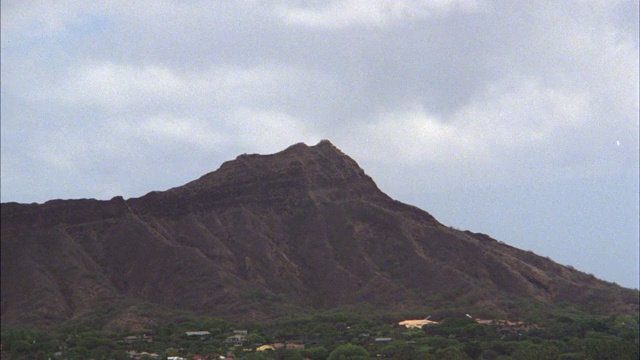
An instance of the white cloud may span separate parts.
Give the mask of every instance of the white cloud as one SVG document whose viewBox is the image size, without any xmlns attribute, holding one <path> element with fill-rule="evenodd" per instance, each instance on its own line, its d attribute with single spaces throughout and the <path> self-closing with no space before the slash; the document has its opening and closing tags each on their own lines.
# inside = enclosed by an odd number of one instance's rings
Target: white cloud
<svg viewBox="0 0 640 360">
<path fill-rule="evenodd" d="M 126 138 L 134 142 L 139 142 L 150 145 L 166 145 L 169 143 L 179 143 L 185 145 L 198 151 L 210 152 L 219 147 L 223 144 L 228 141 L 228 136 L 208 123 L 197 119 L 187 118 L 179 118 L 165 115 L 157 115 L 138 121 L 127 119 L 121 119 L 113 120 L 113 123 L 106 125 L 113 128 L 118 138 Z"/>
<path fill-rule="evenodd" d="M 243 147 L 253 149 L 257 152 L 262 153 L 271 153 L 279 151 L 295 143 L 304 142 L 311 144 L 317 143 L 321 137 L 302 121 L 284 113 L 273 111 L 267 111 L 248 108 L 242 108 L 236 110 L 231 118 L 227 121 L 233 124 L 235 131 L 236 139 Z"/>
<path fill-rule="evenodd" d="M 386 112 L 379 115 L 376 123 L 364 124 L 360 132 L 368 145 L 353 146 L 360 149 L 356 156 L 367 161 L 408 168 L 426 167 L 438 170 L 441 175 L 432 175 L 428 178 L 444 184 L 454 185 L 446 180 L 454 173 L 465 174 L 466 180 L 478 183 L 546 181 L 567 177 L 602 176 L 621 170 L 622 164 L 615 148 L 602 139 L 612 132 L 610 127 L 616 124 L 616 119 L 597 119 L 593 117 L 593 99 L 588 92 L 579 90 L 547 87 L 535 79 L 522 78 L 514 79 L 492 86 L 474 102 L 448 117 L 438 117 L 417 104 L 408 109 Z M 380 151 L 370 152 L 371 147 Z"/>
<path fill-rule="evenodd" d="M 3 34 L 2 41 L 3 45 L 9 45 L 24 41 L 33 41 L 39 39 L 54 39 L 59 36 L 63 36 L 72 31 L 88 31 L 94 26 L 94 22 L 107 19 L 125 18 L 149 21 L 150 23 L 157 22 L 158 17 L 165 17 L 178 14 L 195 15 L 204 13 L 202 7 L 198 4 L 186 5 L 169 0 L 159 0 L 151 2 L 129 1 L 94 1 L 72 0 L 8 0 L 2 2 L 1 10 Z"/>
<path fill-rule="evenodd" d="M 451 11 L 476 11 L 482 7 L 481 1 L 473 0 L 403 0 L 399 1 L 389 0 L 349 0 L 347 1 L 327 1 L 315 6 L 305 6 L 304 2 L 295 1 L 282 4 L 276 8 L 276 13 L 288 23 L 312 27 L 337 29 L 353 26 L 381 26 L 398 21 L 403 21 L 422 18 Z"/>
<path fill-rule="evenodd" d="M 390 165 L 399 163 L 409 166 L 414 166 L 424 162 L 431 162 L 441 164 L 449 162 L 460 162 L 472 153 L 473 145 L 460 128 L 443 122 L 435 116 L 431 115 L 421 107 L 417 106 L 412 109 L 398 112 L 392 112 L 381 114 L 377 122 L 365 125 L 361 133 L 368 144 L 366 151 L 361 155 L 371 161 L 382 162 Z M 370 153 L 370 149 L 379 149 L 380 151 Z"/>
<path fill-rule="evenodd" d="M 97 106 L 108 112 L 134 112 L 144 108 L 148 112 L 174 111 L 188 109 L 190 113 L 195 109 L 202 110 L 209 108 L 214 110 L 234 106 L 248 106 L 258 103 L 272 106 L 283 105 L 283 99 L 294 97 L 312 86 L 326 86 L 327 80 L 318 72 L 276 65 L 264 65 L 248 67 L 214 66 L 203 70 L 181 71 L 165 66 L 151 64 L 140 66 L 109 63 L 96 63 L 90 62 L 70 71 L 69 77 L 60 79 L 58 84 L 45 83 L 30 89 L 18 88 L 14 89 L 25 98 L 49 101 L 65 102 L 72 106 Z"/>
<path fill-rule="evenodd" d="M 3 40 L 3 44 L 24 39 L 45 36 L 54 35 L 64 30 L 68 25 L 79 21 L 79 17 L 73 6 L 69 6 L 69 2 L 61 1 L 3 1 L 1 10 L 2 14 Z M 3 38 L 6 34 L 9 38 Z"/>
<path fill-rule="evenodd" d="M 74 71 L 67 84 L 60 89 L 52 91 L 48 96 L 80 105 L 89 104 L 97 105 L 109 109 L 121 109 L 142 101 L 168 101 L 173 97 L 186 92 L 187 84 L 178 76 L 169 69 L 153 65 L 140 67 L 128 65 L 118 65 L 110 63 L 101 63 L 85 65 Z"/>
</svg>

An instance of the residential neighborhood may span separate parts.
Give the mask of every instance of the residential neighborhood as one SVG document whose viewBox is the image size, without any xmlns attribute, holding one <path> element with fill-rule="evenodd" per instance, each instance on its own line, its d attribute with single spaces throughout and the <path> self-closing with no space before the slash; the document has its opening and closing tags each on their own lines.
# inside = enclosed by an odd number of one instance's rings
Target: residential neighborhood
<svg viewBox="0 0 640 360">
<path fill-rule="evenodd" d="M 558 354 L 591 354 L 593 359 L 602 358 L 597 356 L 601 350 L 621 355 L 635 354 L 629 357 L 616 357 L 616 359 L 636 359 L 634 342 L 638 333 L 637 317 L 577 317 L 563 316 L 549 320 L 540 326 L 531 322 L 500 317 L 461 315 L 432 319 L 428 316 L 377 320 L 354 314 L 337 313 L 295 318 L 277 323 L 246 323 L 241 327 L 220 319 L 193 319 L 181 322 L 168 322 L 131 333 L 123 332 L 117 334 L 78 326 L 52 332 L 21 331 L 4 333 L 0 347 L 1 360 L 40 359 L 63 360 L 129 360 L 264 360 L 275 359 L 314 360 L 339 359 L 348 354 L 364 359 L 374 358 L 411 360 L 450 359 L 506 359 L 515 354 L 522 358 L 557 358 Z M 556 346 L 563 342 L 557 339 L 568 339 L 562 350 Z M 594 342 L 596 335 L 608 340 Z M 568 358 L 587 358 L 576 356 Z"/>
</svg>

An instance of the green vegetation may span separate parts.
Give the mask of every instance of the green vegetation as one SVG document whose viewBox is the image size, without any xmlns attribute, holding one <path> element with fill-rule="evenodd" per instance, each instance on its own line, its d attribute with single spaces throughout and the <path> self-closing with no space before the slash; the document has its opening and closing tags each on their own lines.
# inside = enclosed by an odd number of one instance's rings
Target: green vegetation
<svg viewBox="0 0 640 360">
<path fill-rule="evenodd" d="M 639 359 L 639 318 L 627 315 L 595 316 L 566 311 L 555 314 L 535 316 L 535 323 L 530 319 L 507 322 L 501 319 L 480 323 L 468 317 L 459 315 L 441 319 L 438 325 L 426 325 L 421 329 L 407 329 L 396 324 L 404 318 L 389 314 L 373 314 L 369 316 L 336 312 L 320 312 L 270 323 L 236 323 L 219 319 L 198 317 L 186 313 L 168 318 L 166 322 L 133 332 L 119 330 L 113 331 L 91 327 L 95 322 L 70 322 L 48 330 L 20 328 L 2 329 L 2 358 L 19 359 L 129 359 L 132 354 L 144 359 L 178 356 L 191 359 L 196 355 L 212 359 L 222 355 L 247 360 L 290 359 L 306 359 L 319 360 L 384 358 L 389 359 L 560 359 L 565 360 L 588 359 Z M 205 336 L 187 336 L 187 331 L 207 331 Z M 256 351 L 262 345 L 271 345 L 273 350 Z M 235 335 L 239 341 L 233 341 Z"/>
<path fill-rule="evenodd" d="M 365 348 L 359 346 L 348 344 L 338 346 L 338 347 L 330 353 L 328 360 L 365 360 L 369 359 L 369 354 Z"/>
</svg>

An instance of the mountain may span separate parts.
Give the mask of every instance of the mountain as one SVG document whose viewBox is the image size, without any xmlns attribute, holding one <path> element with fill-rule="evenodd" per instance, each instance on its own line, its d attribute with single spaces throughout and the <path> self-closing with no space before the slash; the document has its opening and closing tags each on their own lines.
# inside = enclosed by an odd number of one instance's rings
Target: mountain
<svg viewBox="0 0 640 360">
<path fill-rule="evenodd" d="M 275 318 L 306 309 L 373 309 L 385 311 L 420 309 L 475 309 L 519 317 L 531 309 L 569 306 L 595 313 L 638 313 L 638 292 L 605 282 L 527 251 L 519 250 L 485 235 L 453 229 L 442 224 L 424 210 L 394 200 L 383 193 L 357 163 L 325 139 L 313 147 L 300 143 L 272 155 L 243 155 L 221 165 L 219 169 L 182 186 L 126 200 L 119 196 L 105 202 L 92 199 L 49 201 L 43 204 L 2 203 L 1 212 L 1 309 L 3 325 L 50 325 L 99 313 L 107 314 L 112 327 L 154 320 L 153 310 L 180 309 L 232 319 L 259 320 Z"/>
</svg>

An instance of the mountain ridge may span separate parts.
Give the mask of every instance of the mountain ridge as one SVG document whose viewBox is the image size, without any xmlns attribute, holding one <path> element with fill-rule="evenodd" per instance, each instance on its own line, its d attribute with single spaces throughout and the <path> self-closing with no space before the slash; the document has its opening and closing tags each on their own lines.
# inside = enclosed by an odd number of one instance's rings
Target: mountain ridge
<svg viewBox="0 0 640 360">
<path fill-rule="evenodd" d="M 126 200 L 118 196 L 108 200 L 53 200 L 40 204 L 2 203 L 2 324 L 53 324 L 88 314 L 106 303 L 146 304 L 232 318 L 267 319 L 308 308 L 322 309 L 369 306 L 385 310 L 427 307 L 468 306 L 505 314 L 526 311 L 508 308 L 517 299 L 549 307 L 562 302 L 595 311 L 638 312 L 637 291 L 625 289 L 497 241 L 487 235 L 453 229 L 442 224 L 424 210 L 397 201 L 384 194 L 358 164 L 326 139 L 314 146 L 299 143 L 271 155 L 243 154 L 193 181 L 177 187 Z M 115 313 L 127 314 L 122 305 Z"/>
</svg>

